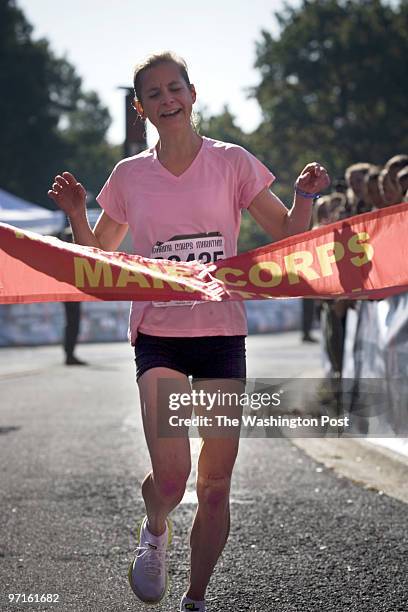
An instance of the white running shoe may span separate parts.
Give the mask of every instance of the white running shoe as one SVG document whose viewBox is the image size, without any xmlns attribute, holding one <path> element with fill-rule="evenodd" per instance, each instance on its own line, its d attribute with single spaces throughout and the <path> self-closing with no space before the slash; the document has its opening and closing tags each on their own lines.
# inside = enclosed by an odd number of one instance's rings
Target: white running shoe
<svg viewBox="0 0 408 612">
<path fill-rule="evenodd" d="M 180 612 L 205 612 L 205 600 L 199 601 L 193 600 L 189 598 L 184 594 L 181 601 L 180 608 Z"/>
<path fill-rule="evenodd" d="M 167 547 L 171 540 L 171 524 L 167 518 L 165 531 L 161 536 L 156 536 L 150 533 L 147 527 L 147 517 L 145 517 L 142 522 L 140 529 L 139 540 L 139 544 L 135 552 L 135 557 L 129 567 L 128 576 L 130 585 L 134 593 L 141 601 L 152 604 L 160 602 L 166 594 L 168 583 L 168 576 L 166 570 L 165 556 Z"/>
</svg>

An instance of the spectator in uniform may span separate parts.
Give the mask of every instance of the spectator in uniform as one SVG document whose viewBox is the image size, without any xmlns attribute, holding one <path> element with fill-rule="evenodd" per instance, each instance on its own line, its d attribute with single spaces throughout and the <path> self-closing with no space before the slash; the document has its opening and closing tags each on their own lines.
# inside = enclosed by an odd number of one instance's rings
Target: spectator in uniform
<svg viewBox="0 0 408 612">
<path fill-rule="evenodd" d="M 399 185 L 403 200 L 407 202 L 408 196 L 408 165 L 402 169 L 398 172 L 397 177 L 397 181 Z"/>
<path fill-rule="evenodd" d="M 330 194 L 329 218 L 329 222 L 333 222 L 343 219 L 347 214 L 347 207 L 346 209 L 347 199 L 345 193 L 336 191 Z"/>
<path fill-rule="evenodd" d="M 392 179 L 392 173 L 388 167 L 384 167 L 380 173 L 379 180 L 380 193 L 381 193 L 384 202 L 384 206 L 389 206 L 400 203 L 402 199 L 402 194 L 400 186 L 396 179 Z"/>
<path fill-rule="evenodd" d="M 364 211 L 364 183 L 366 174 L 369 172 L 370 167 L 369 163 L 362 162 L 360 163 L 353 164 L 347 168 L 345 174 L 346 182 L 348 187 L 347 192 L 348 207 L 351 215 L 359 214 Z"/>
<path fill-rule="evenodd" d="M 320 320 L 322 335 L 323 349 L 330 365 L 330 375 L 334 378 L 340 378 L 342 370 L 344 343 L 344 335 L 348 301 L 327 299 L 328 300 L 320 300 Z M 338 220 L 348 217 L 346 204 L 347 202 L 344 194 L 336 192 L 319 200 L 323 200 L 316 210 L 316 220 L 318 225 L 326 225 Z"/>
<path fill-rule="evenodd" d="M 391 181 L 395 182 L 399 171 L 408 166 L 408 155 L 404 154 L 400 154 L 394 156 L 387 161 L 384 166 L 389 172 L 389 176 Z"/>
<path fill-rule="evenodd" d="M 380 189 L 379 180 L 381 169 L 379 166 L 371 165 L 369 172 L 365 175 L 364 186 L 364 199 L 368 201 L 371 205 L 373 209 L 379 209 L 385 206 L 385 203 Z"/>
</svg>

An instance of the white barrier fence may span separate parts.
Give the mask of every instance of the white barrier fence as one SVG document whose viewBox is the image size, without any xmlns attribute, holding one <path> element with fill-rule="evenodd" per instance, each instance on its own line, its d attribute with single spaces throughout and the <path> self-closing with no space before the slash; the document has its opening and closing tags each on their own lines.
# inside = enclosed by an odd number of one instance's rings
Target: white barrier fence
<svg viewBox="0 0 408 612">
<path fill-rule="evenodd" d="M 408 428 L 408 293 L 379 301 L 367 301 L 359 302 L 355 310 L 349 309 L 347 316 L 344 359 L 342 375 L 344 379 L 355 379 L 353 398 L 361 397 L 364 388 L 369 390 L 374 388 L 369 379 L 376 379 L 377 390 L 381 390 L 384 398 L 384 404 L 381 409 L 377 407 L 370 422 L 370 428 L 367 434 L 371 442 L 382 445 L 408 456 L 408 438 L 401 436 L 398 432 L 406 432 Z M 353 401 L 350 408 L 353 412 Z"/>
<path fill-rule="evenodd" d="M 30 304 L 0 305 L 0 346 L 36 345 L 61 343 L 65 323 L 64 306 L 59 303 L 40 303 Z M 95 342 L 126 341 L 129 307 L 129 302 L 83 302 L 81 312 L 81 321 L 80 342 Z M 297 299 L 283 299 L 279 300 L 251 301 L 246 303 L 249 331 L 251 333 L 275 332 L 299 329 L 301 317 L 301 301 Z"/>
<path fill-rule="evenodd" d="M 37 304 L 17 304 L 0 306 L 0 346 L 40 345 L 61 343 L 65 324 L 64 307 L 62 303 L 39 303 Z M 82 304 L 80 342 L 98 342 L 126 340 L 129 310 L 129 302 L 88 302 Z"/>
</svg>

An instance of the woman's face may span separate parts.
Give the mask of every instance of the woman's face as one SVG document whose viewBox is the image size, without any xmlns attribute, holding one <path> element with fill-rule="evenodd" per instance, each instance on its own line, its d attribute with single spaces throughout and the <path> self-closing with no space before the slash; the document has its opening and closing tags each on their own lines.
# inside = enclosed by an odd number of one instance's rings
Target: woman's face
<svg viewBox="0 0 408 612">
<path fill-rule="evenodd" d="M 393 183 L 388 174 L 383 177 L 380 189 L 385 203 L 387 205 L 391 205 L 399 203 L 401 200 L 401 194 L 397 185 Z"/>
<path fill-rule="evenodd" d="M 141 84 L 142 98 L 137 104 L 138 112 L 150 120 L 160 133 L 178 130 L 183 127 L 191 125 L 190 120 L 193 105 L 196 99 L 196 93 L 193 85 L 188 86 L 181 74 L 179 67 L 174 62 L 164 62 L 152 68 L 147 69 L 143 75 Z"/>
<path fill-rule="evenodd" d="M 366 185 L 367 191 L 367 197 L 370 202 L 377 208 L 382 208 L 385 204 L 380 190 L 378 181 L 376 177 L 374 177 L 369 179 Z"/>
<path fill-rule="evenodd" d="M 350 186 L 354 192 L 358 199 L 363 199 L 364 181 L 365 173 L 360 171 L 355 171 L 351 173 L 349 181 L 350 182 Z"/>
</svg>

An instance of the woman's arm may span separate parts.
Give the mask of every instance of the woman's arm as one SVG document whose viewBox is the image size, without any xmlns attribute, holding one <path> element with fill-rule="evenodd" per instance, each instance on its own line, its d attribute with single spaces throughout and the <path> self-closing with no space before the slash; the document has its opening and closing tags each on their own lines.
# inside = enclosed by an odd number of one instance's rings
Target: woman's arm
<svg viewBox="0 0 408 612">
<path fill-rule="evenodd" d="M 60 175 L 57 175 L 51 189 L 48 192 L 49 197 L 63 210 L 68 217 L 70 222 L 73 234 L 73 239 L 76 244 L 95 247 L 108 251 L 114 251 L 119 246 L 126 234 L 128 229 L 128 224 L 119 224 L 110 217 L 103 210 L 95 226 L 94 231 L 90 228 L 86 212 L 86 192 L 84 188 L 71 173 L 65 172 Z"/>
<path fill-rule="evenodd" d="M 297 188 L 307 194 L 315 194 L 327 188 L 330 183 L 330 179 L 324 167 L 316 163 L 307 165 L 299 176 L 295 184 L 296 187 L 292 208 L 288 210 L 279 198 L 267 188 L 261 191 L 254 199 L 248 208 L 249 212 L 261 227 L 275 240 L 279 240 L 291 235 L 309 230 L 312 208 L 313 198 L 302 195 L 296 192 Z"/>
<path fill-rule="evenodd" d="M 128 224 L 120 224 L 114 220 L 104 211 L 103 211 L 97 221 L 94 228 L 93 233 L 100 244 L 102 249 L 106 251 L 116 251 L 128 232 Z"/>
</svg>

